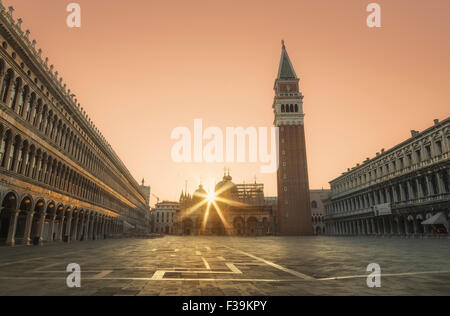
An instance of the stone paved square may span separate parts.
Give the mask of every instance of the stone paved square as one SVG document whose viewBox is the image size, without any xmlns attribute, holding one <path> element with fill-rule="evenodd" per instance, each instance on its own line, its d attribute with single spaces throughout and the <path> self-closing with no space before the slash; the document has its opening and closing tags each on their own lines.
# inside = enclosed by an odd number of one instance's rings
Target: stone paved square
<svg viewBox="0 0 450 316">
<path fill-rule="evenodd" d="M 250 238 L 228 237 L 188 237 L 168 236 L 163 238 L 149 239 L 112 239 L 92 242 L 88 241 L 69 244 L 59 243 L 37 247 L 18 246 L 14 248 L 0 247 L 0 295 L 126 295 L 173 296 L 275 295 L 450 295 L 450 239 L 354 238 L 314 237 L 272 237 Z M 369 263 L 378 263 L 381 267 L 381 288 L 368 288 L 366 284 L 367 275 L 366 268 Z M 66 284 L 68 263 L 78 263 L 81 267 L 81 288 L 68 288 Z"/>
</svg>

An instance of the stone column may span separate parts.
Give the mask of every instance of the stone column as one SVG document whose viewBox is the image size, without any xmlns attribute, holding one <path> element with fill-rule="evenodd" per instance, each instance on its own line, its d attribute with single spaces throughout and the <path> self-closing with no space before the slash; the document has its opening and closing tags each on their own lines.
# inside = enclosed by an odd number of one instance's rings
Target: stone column
<svg viewBox="0 0 450 316">
<path fill-rule="evenodd" d="M 88 234 L 90 240 L 94 240 L 94 227 L 96 224 L 96 216 L 93 216 L 91 219 Z"/>
<path fill-rule="evenodd" d="M 65 236 L 66 235 L 68 239 L 68 242 L 72 242 L 72 240 L 77 240 L 78 222 L 78 213 L 77 215 L 74 222 L 74 215 L 72 210 L 69 214 L 68 220 L 67 223 Z M 73 230 L 72 228 L 73 226 Z"/>
<path fill-rule="evenodd" d="M 39 238 L 39 244 L 42 245 L 43 243 L 43 234 L 45 223 L 46 216 L 46 212 L 43 212 L 40 217 L 38 225 L 38 230 L 37 235 Z"/>
<path fill-rule="evenodd" d="M 17 221 L 19 213 L 19 210 L 11 210 L 10 217 L 9 227 L 7 236 L 6 245 L 13 247 L 15 246 L 15 236 L 17 225 Z"/>
<path fill-rule="evenodd" d="M 414 193 L 412 188 L 411 181 L 407 180 L 409 181 L 406 181 L 408 194 L 409 198 L 409 200 L 414 200 L 415 196 L 414 198 Z"/>
<path fill-rule="evenodd" d="M 64 236 L 67 236 L 67 242 L 70 243 L 72 238 L 71 239 L 72 233 L 71 229 L 72 223 L 73 213 L 71 210 L 66 217 L 67 217 L 66 227 L 66 231 L 64 232 Z"/>
<path fill-rule="evenodd" d="M 445 186 L 444 182 L 443 175 L 441 172 L 437 172 L 436 175 L 437 181 L 438 193 L 441 194 L 445 194 L 446 192 L 445 190 Z"/>
<path fill-rule="evenodd" d="M 407 217 L 405 218 L 404 219 L 405 235 L 409 235 L 410 234 L 409 229 L 408 221 Z"/>
<path fill-rule="evenodd" d="M 376 230 L 375 222 L 374 218 L 371 218 L 372 234 L 372 235 L 376 235 L 377 231 Z"/>
<path fill-rule="evenodd" d="M 76 229 L 77 233 L 76 238 L 76 240 L 80 241 L 84 231 L 85 219 L 86 215 L 84 213 L 83 216 L 81 218 L 78 218 L 79 216 L 80 217 L 80 214 L 77 216 L 77 220 L 79 222 Z"/>
<path fill-rule="evenodd" d="M 31 239 L 30 237 L 32 225 L 33 223 L 34 213 L 33 211 L 29 211 L 26 218 L 26 221 L 24 233 L 24 237 L 22 241 L 22 243 L 26 245 L 30 245 L 31 243 Z"/>
<path fill-rule="evenodd" d="M 391 203 L 390 197 L 389 190 L 388 188 L 385 188 L 386 202 L 387 203 Z"/>
<path fill-rule="evenodd" d="M 431 196 L 436 193 L 434 191 L 433 189 L 431 180 L 429 175 L 427 175 L 425 176 L 427 188 L 428 194 L 428 196 Z"/>
<path fill-rule="evenodd" d="M 84 224 L 84 241 L 87 241 L 89 238 L 89 228 L 91 220 L 92 215 L 90 214 L 86 214 L 85 216 L 86 218 Z"/>
<path fill-rule="evenodd" d="M 383 231 L 382 233 L 385 235 L 387 235 L 387 230 L 385 218 L 383 215 L 381 218 L 382 219 Z"/>
<path fill-rule="evenodd" d="M 414 234 L 418 234 L 418 226 L 417 219 L 415 219 L 414 218 L 413 223 Z"/>
<path fill-rule="evenodd" d="M 418 198 L 423 198 L 424 196 L 423 189 L 422 191 L 422 186 L 418 178 L 415 179 L 416 181 L 417 190 L 418 194 Z"/>
<path fill-rule="evenodd" d="M 101 239 L 104 239 L 105 233 L 106 220 L 103 216 L 102 220 L 101 233 Z"/>
<path fill-rule="evenodd" d="M 64 226 L 64 222 L 65 216 L 61 216 L 59 227 L 59 229 L 57 237 L 57 241 L 61 242 L 62 241 Z"/>
<path fill-rule="evenodd" d="M 4 163 L 3 167 L 8 170 L 11 168 L 9 168 L 10 160 L 10 152 L 12 149 L 12 147 L 15 142 L 15 136 L 13 132 L 10 132 L 9 139 L 6 141 L 4 155 L 3 157 Z"/>
<path fill-rule="evenodd" d="M 400 235 L 401 235 L 401 228 L 400 219 L 398 216 L 397 221 L 397 234 Z"/>
<path fill-rule="evenodd" d="M 56 218 L 56 215 L 52 215 L 54 216 L 50 217 L 49 223 L 49 227 L 47 239 L 47 242 L 52 242 L 53 240 L 54 226 L 54 222 Z"/>
<path fill-rule="evenodd" d="M 392 216 L 389 216 L 389 220 L 390 232 L 391 235 L 394 235 L 394 225 L 393 221 L 394 223 Z"/>
<path fill-rule="evenodd" d="M 4 100 L 6 100 L 6 102 L 4 103 L 8 104 L 8 107 L 11 107 L 11 100 L 10 100 L 13 87 L 15 86 L 17 76 L 16 75 L 14 71 L 11 72 L 10 82 L 7 90 L 6 91 L 6 95 Z"/>
</svg>

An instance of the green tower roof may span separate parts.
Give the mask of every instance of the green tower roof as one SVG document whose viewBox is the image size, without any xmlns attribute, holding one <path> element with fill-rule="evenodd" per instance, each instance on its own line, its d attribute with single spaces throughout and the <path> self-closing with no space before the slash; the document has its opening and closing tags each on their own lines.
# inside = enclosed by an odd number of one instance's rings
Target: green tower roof
<svg viewBox="0 0 450 316">
<path fill-rule="evenodd" d="M 296 74 L 289 57 L 285 47 L 284 41 L 282 41 L 282 51 L 281 56 L 278 73 L 278 79 L 297 79 L 297 78 Z"/>
</svg>

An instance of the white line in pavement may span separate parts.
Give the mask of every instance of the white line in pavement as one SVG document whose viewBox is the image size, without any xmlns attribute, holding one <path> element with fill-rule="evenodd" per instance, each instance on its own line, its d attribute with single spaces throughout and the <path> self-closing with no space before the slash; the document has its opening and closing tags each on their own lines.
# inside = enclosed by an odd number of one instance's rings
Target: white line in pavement
<svg viewBox="0 0 450 316">
<path fill-rule="evenodd" d="M 225 247 L 239 252 L 256 260 L 263 262 L 268 265 L 285 272 L 300 278 L 307 280 L 314 280 L 315 278 L 309 276 L 291 269 L 289 269 L 269 261 L 264 259 L 245 252 L 244 251 L 225 246 Z"/>
<path fill-rule="evenodd" d="M 151 252 L 154 252 L 158 249 L 155 248 L 151 250 L 153 251 Z"/>
<path fill-rule="evenodd" d="M 238 274 L 242 274 L 242 270 L 241 272 L 233 263 L 225 263 L 228 268 L 234 273 Z"/>
<path fill-rule="evenodd" d="M 395 273 L 383 273 L 379 275 L 378 276 L 382 277 L 407 276 L 421 275 L 428 274 L 445 274 L 450 273 L 450 271 L 423 271 L 421 272 L 415 272 Z M 366 278 L 369 276 L 367 275 L 353 275 L 351 276 L 340 276 L 334 277 L 322 278 L 316 279 L 320 281 L 335 280 L 349 279 L 356 278 Z M 377 276 L 377 275 L 370 275 L 373 276 Z"/>
<path fill-rule="evenodd" d="M 276 282 L 297 281 L 298 279 L 294 280 L 290 279 L 281 280 L 273 279 L 238 279 L 230 278 L 220 279 L 210 278 L 206 279 L 188 278 L 159 278 L 154 276 L 151 278 L 127 277 L 108 277 L 100 279 L 103 280 L 109 280 L 114 281 L 119 280 L 142 281 L 204 281 L 213 282 L 217 281 L 228 282 Z M 0 280 L 66 280 L 66 277 L 0 277 Z M 90 278 L 85 278 L 82 279 L 85 281 L 98 281 L 98 279 Z"/>
<path fill-rule="evenodd" d="M 105 270 L 93 276 L 92 279 L 101 279 L 113 272 L 112 270 Z"/>
<path fill-rule="evenodd" d="M 211 251 L 211 248 L 207 246 L 205 247 L 207 251 Z"/>
<path fill-rule="evenodd" d="M 44 259 L 48 257 L 35 257 L 37 258 L 33 258 L 21 260 L 7 263 L 3 264 L 0 265 L 0 267 L 2 267 L 15 264 L 20 263 L 22 263 L 35 260 Z"/>
<path fill-rule="evenodd" d="M 218 260 L 225 261 L 225 258 L 221 256 L 217 257 Z"/>
<path fill-rule="evenodd" d="M 160 279 L 140 278 L 124 278 L 124 280 L 139 280 L 148 281 L 152 280 L 163 281 L 198 281 L 217 282 L 215 281 L 222 282 L 280 282 L 287 281 L 287 280 L 265 279 L 233 279 L 235 278 L 223 279 L 208 278 L 203 279 L 193 278 L 166 278 Z M 114 280 L 120 280 L 118 279 L 111 279 Z"/>
<path fill-rule="evenodd" d="M 204 257 L 201 257 L 201 258 L 203 261 L 207 270 L 211 270 L 211 268 L 209 264 Z"/>
<path fill-rule="evenodd" d="M 165 272 L 166 271 L 158 270 L 160 271 L 156 271 L 153 275 L 151 279 L 152 280 L 162 280 L 164 276 Z"/>
<path fill-rule="evenodd" d="M 35 269 L 28 271 L 26 271 L 32 273 L 34 272 L 38 272 L 42 270 L 50 268 L 58 265 L 63 264 L 63 262 L 57 262 L 55 263 L 54 263 L 43 266 L 38 267 Z"/>
<path fill-rule="evenodd" d="M 196 255 L 197 255 L 201 256 L 201 252 L 200 251 L 196 251 Z"/>
</svg>

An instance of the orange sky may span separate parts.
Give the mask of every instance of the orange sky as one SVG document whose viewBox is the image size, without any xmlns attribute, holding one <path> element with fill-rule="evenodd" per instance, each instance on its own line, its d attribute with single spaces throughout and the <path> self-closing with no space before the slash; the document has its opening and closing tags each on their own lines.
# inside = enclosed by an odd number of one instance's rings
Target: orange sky
<svg viewBox="0 0 450 316">
<path fill-rule="evenodd" d="M 170 156 L 171 145 L 170 133 L 177 125 L 192 128 L 194 118 L 202 118 L 205 126 L 272 126 L 273 84 L 277 70 L 281 48 L 280 39 L 285 39 L 288 52 L 300 79 L 300 87 L 303 92 L 310 188 L 328 187 L 328 181 L 383 148 L 387 149 L 409 137 L 411 129 L 422 130 L 432 125 L 433 118 L 443 119 L 449 115 L 450 83 L 450 0 L 415 0 L 377 1 L 382 7 L 382 28 L 370 29 L 366 26 L 366 5 L 373 1 L 351 0 L 270 0 L 177 0 L 78 0 L 82 10 L 82 25 L 80 29 L 70 29 L 65 25 L 67 0 L 3 0 L 4 5 L 14 5 L 14 18 L 23 17 L 23 29 L 29 28 L 44 54 L 55 67 L 137 180 L 144 177 L 154 193 L 163 199 L 178 199 L 186 179 L 192 191 L 201 179 L 209 187 L 222 176 L 224 164 L 174 164 Z M 228 164 L 235 182 L 252 181 L 255 176 L 266 185 L 266 195 L 276 195 L 276 175 L 259 175 L 259 164 Z"/>
</svg>

